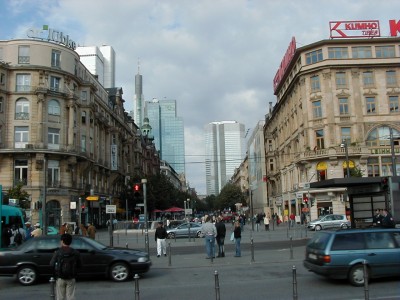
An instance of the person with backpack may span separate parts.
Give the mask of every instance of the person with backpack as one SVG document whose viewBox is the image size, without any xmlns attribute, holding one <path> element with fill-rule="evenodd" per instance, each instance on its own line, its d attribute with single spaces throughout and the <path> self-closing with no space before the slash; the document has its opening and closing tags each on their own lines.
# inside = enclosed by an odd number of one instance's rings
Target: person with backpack
<svg viewBox="0 0 400 300">
<path fill-rule="evenodd" d="M 72 235 L 66 233 L 61 235 L 61 246 L 54 254 L 51 260 L 50 264 L 54 269 L 54 274 L 56 278 L 56 300 L 75 300 L 75 296 L 76 278 L 78 269 L 82 266 L 82 262 L 79 251 L 70 247 L 72 240 Z"/>
<path fill-rule="evenodd" d="M 26 235 L 25 229 L 21 227 L 17 224 L 17 226 L 13 233 L 14 241 L 13 241 L 16 247 L 17 245 L 17 247 L 22 244 L 25 239 Z"/>
</svg>

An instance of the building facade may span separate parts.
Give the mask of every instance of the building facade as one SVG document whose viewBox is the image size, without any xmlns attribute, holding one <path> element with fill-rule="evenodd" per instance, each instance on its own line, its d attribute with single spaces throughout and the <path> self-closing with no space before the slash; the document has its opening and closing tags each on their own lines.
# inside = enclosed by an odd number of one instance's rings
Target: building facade
<svg viewBox="0 0 400 300">
<path fill-rule="evenodd" d="M 182 117 L 177 116 L 177 109 L 176 100 L 160 100 L 154 99 L 151 101 L 145 101 L 145 114 L 149 121 L 151 127 L 155 145 L 160 154 L 160 159 L 165 161 L 179 174 L 185 174 L 185 151 L 184 128 L 184 123 Z"/>
<path fill-rule="evenodd" d="M 71 49 L 59 44 L 46 41 L 27 39 L 0 41 L 0 182 L 4 192 L 21 182 L 31 198 L 31 222 L 40 221 L 44 225 L 60 226 L 63 222 L 72 221 L 90 222 L 98 226 L 104 225 L 107 218 L 105 206 L 117 199 L 129 176 L 142 176 L 146 172 L 154 172 L 154 157 L 149 151 L 148 143 L 141 139 L 137 126 L 124 110 L 122 88 L 105 89 L 80 60 L 78 53 Z M 144 160 L 142 156 L 149 152 L 149 158 Z M 41 211 L 38 203 L 45 204 Z M 147 164 L 153 166 L 146 169 Z"/>
<path fill-rule="evenodd" d="M 324 40 L 296 49 L 280 81 L 275 83 L 275 93 L 278 102 L 267 115 L 264 130 L 268 197 L 271 209 L 284 217 L 293 212 L 299 217 L 304 217 L 306 213 L 312 220 L 320 215 L 330 213 L 346 213 L 349 207 L 345 188 L 308 189 L 310 182 L 353 176 L 373 177 L 393 175 L 393 170 L 400 171 L 399 154 L 400 111 L 399 107 L 400 85 L 400 38 L 372 38 L 370 39 L 340 39 Z M 393 141 L 393 152 L 390 148 Z M 307 206 L 303 202 L 311 202 Z"/>
<path fill-rule="evenodd" d="M 246 148 L 245 139 L 245 126 L 235 121 L 223 121 L 221 122 L 214 122 L 210 123 L 205 126 L 205 153 L 206 157 L 205 161 L 206 169 L 206 189 L 207 195 L 218 195 L 225 184 L 230 181 L 235 172 L 235 169 L 238 168 L 245 157 Z"/>
</svg>

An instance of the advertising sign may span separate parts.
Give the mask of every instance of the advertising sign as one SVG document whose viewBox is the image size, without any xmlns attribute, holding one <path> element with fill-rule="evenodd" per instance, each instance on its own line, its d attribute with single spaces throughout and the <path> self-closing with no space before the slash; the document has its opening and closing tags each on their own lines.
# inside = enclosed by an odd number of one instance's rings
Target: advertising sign
<svg viewBox="0 0 400 300">
<path fill-rule="evenodd" d="M 367 20 L 365 21 L 332 21 L 328 24 L 330 24 L 330 38 L 344 38 L 365 37 L 380 37 L 380 28 L 379 21 L 375 20 Z"/>
</svg>

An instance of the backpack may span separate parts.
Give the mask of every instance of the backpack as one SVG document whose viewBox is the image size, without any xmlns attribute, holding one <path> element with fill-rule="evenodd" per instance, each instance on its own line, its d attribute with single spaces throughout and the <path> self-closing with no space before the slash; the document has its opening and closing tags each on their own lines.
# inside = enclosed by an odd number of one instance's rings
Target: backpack
<svg viewBox="0 0 400 300">
<path fill-rule="evenodd" d="M 64 279 L 71 279 L 76 277 L 77 269 L 77 261 L 76 256 L 74 250 L 69 252 L 65 252 L 61 250 L 59 250 L 58 255 L 56 262 L 55 269 L 55 273 L 56 277 Z"/>
<path fill-rule="evenodd" d="M 23 241 L 22 235 L 19 230 L 18 230 L 14 237 L 14 243 L 18 245 L 22 244 L 22 239 Z"/>
</svg>

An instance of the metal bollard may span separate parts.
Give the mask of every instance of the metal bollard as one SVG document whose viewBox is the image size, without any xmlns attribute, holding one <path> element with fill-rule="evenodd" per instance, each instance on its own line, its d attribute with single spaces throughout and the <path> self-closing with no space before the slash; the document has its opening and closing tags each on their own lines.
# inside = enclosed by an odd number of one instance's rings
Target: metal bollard
<svg viewBox="0 0 400 300">
<path fill-rule="evenodd" d="M 51 277 L 49 281 L 50 283 L 50 299 L 54 299 L 55 300 L 55 283 L 56 281 L 54 277 Z"/>
<path fill-rule="evenodd" d="M 295 258 L 293 256 L 293 249 L 292 238 L 290 235 L 290 259 L 291 259 Z"/>
<path fill-rule="evenodd" d="M 255 262 L 254 255 L 254 247 L 253 238 L 251 238 L 251 262 Z"/>
<path fill-rule="evenodd" d="M 289 238 L 289 227 L 287 227 L 287 238 Z"/>
<path fill-rule="evenodd" d="M 117 234 L 117 245 L 119 245 L 119 234 Z"/>
<path fill-rule="evenodd" d="M 297 300 L 298 299 L 297 288 L 297 281 L 296 268 L 293 264 L 292 270 L 293 276 L 293 300 Z"/>
<path fill-rule="evenodd" d="M 368 269 L 366 260 L 363 260 L 363 266 L 364 284 L 364 294 L 365 300 L 369 300 L 369 291 L 368 280 L 369 282 L 368 273 Z"/>
<path fill-rule="evenodd" d="M 126 247 L 128 250 L 128 242 L 126 242 Z"/>
<path fill-rule="evenodd" d="M 139 282 L 139 275 L 137 274 L 136 273 L 134 277 L 135 293 L 135 300 L 140 300 Z"/>
<path fill-rule="evenodd" d="M 171 248 L 171 243 L 169 240 L 168 245 L 168 266 L 171 266 L 171 259 L 172 255 Z"/>
<path fill-rule="evenodd" d="M 219 300 L 220 300 L 220 290 L 219 283 L 218 272 L 216 271 L 214 272 L 215 280 L 215 292 L 216 298 L 214 299 Z"/>
</svg>

